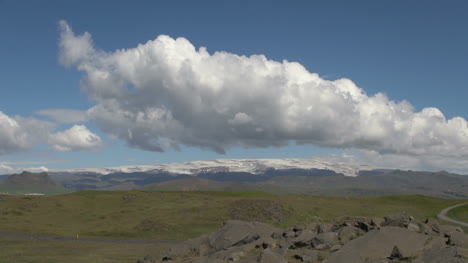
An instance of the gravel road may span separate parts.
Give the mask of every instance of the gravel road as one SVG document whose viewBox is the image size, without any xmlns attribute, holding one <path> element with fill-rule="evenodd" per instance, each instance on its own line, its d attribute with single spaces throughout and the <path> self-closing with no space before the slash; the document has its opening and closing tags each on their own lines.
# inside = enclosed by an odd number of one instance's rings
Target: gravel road
<svg viewBox="0 0 468 263">
<path fill-rule="evenodd" d="M 468 223 L 452 219 L 446 216 L 446 215 L 450 210 L 464 205 L 468 205 L 468 203 L 463 203 L 448 207 L 442 210 L 437 216 L 439 219 L 456 224 L 466 227 L 468 227 Z"/>
</svg>

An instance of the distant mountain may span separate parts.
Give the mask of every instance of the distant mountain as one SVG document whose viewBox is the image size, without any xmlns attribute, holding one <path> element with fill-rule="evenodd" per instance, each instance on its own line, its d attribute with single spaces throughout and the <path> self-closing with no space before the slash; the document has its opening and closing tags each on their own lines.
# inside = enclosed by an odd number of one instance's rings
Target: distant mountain
<svg viewBox="0 0 468 263">
<path fill-rule="evenodd" d="M 355 177 L 341 177 L 337 176 L 325 177 L 285 176 L 275 177 L 268 181 L 256 184 L 258 190 L 269 191 L 272 186 L 274 190 L 280 185 L 284 192 L 316 195 L 337 196 L 379 196 L 386 195 L 419 194 L 447 198 L 468 198 L 468 176 L 453 174 L 445 172 L 432 172 L 410 171 L 393 170 L 385 173 L 368 173 Z"/>
<path fill-rule="evenodd" d="M 229 191 L 244 190 L 248 190 L 249 187 L 254 187 L 249 184 L 236 182 L 226 182 L 216 181 L 208 179 L 195 177 L 190 177 L 192 178 L 187 178 L 175 180 L 167 181 L 159 183 L 146 185 L 140 188 L 141 190 L 152 191 Z"/>
<path fill-rule="evenodd" d="M 149 166 L 125 166 L 119 167 L 75 169 L 49 172 L 50 178 L 65 188 L 76 190 L 88 189 L 119 190 L 139 189 L 148 190 L 256 190 L 274 193 L 294 193 L 320 195 L 345 196 L 374 196 L 404 194 L 419 194 L 450 198 L 468 198 L 468 176 L 453 174 L 445 172 L 435 172 L 406 171 L 387 169 L 374 169 L 366 165 L 337 163 L 306 159 L 226 159 L 222 160 L 202 161 L 164 164 Z"/>
<path fill-rule="evenodd" d="M 337 176 L 346 177 L 331 170 L 319 169 L 285 169 L 281 170 L 271 169 L 267 169 L 260 173 L 255 174 L 247 172 L 230 171 L 219 169 L 212 169 L 198 172 L 192 175 L 184 174 L 172 173 L 162 170 L 153 170 L 146 172 L 132 172 L 128 173 L 118 172 L 106 174 L 100 174 L 88 172 L 72 173 L 74 172 L 58 172 L 50 173 L 51 177 L 65 187 L 76 190 L 87 189 L 129 189 L 141 187 L 146 185 L 191 178 L 207 179 L 212 181 L 225 182 L 252 183 L 267 181 L 278 176 L 293 176 L 297 175 L 302 176 L 320 177 L 325 176 Z"/>
<path fill-rule="evenodd" d="M 418 194 L 448 198 L 457 198 L 464 199 L 468 198 L 468 176 L 459 175 L 442 172 L 427 172 L 405 171 L 396 170 L 383 173 L 378 171 L 374 174 L 368 173 L 356 177 L 336 176 L 310 176 L 288 175 L 276 176 L 264 181 L 258 182 L 223 182 L 195 177 L 186 179 L 173 180 L 156 184 L 147 185 L 139 188 L 143 190 L 177 190 L 181 191 L 202 190 L 239 190 L 262 191 L 279 194 L 285 194 L 289 193 L 331 196 L 374 196 L 412 194 Z"/>
<path fill-rule="evenodd" d="M 46 172 L 38 173 L 32 173 L 25 171 L 19 174 L 15 174 L 11 175 L 3 181 L 0 185 L 0 192 L 12 194 L 41 193 L 39 194 L 59 194 L 69 192 L 71 191 L 53 181 Z"/>
<path fill-rule="evenodd" d="M 147 166 L 123 166 L 117 167 L 72 169 L 49 172 L 50 176 L 59 183 L 65 187 L 72 189 L 126 189 L 130 187 L 139 187 L 150 184 L 155 184 L 168 181 L 195 177 L 203 178 L 215 181 L 234 182 L 260 182 L 265 181 L 277 176 L 293 175 L 310 176 L 356 176 L 363 171 L 372 170 L 368 166 L 352 164 L 335 163 L 317 160 L 307 159 L 223 159 L 219 160 L 201 161 L 174 163 Z"/>
<path fill-rule="evenodd" d="M 158 174 L 163 173 L 185 175 L 195 175 L 211 173 L 229 172 L 233 172 L 253 174 L 262 174 L 269 170 L 289 170 L 293 169 L 306 170 L 310 170 L 315 169 L 332 171 L 337 174 L 341 174 L 347 176 L 357 176 L 361 171 L 372 170 L 370 166 L 356 164 L 329 162 L 320 160 L 308 159 L 294 159 L 224 159 L 163 164 L 155 165 L 133 166 L 106 167 L 104 168 L 85 168 L 62 170 L 55 172 L 78 174 L 98 174 L 103 175 L 119 173 L 141 173 Z"/>
</svg>

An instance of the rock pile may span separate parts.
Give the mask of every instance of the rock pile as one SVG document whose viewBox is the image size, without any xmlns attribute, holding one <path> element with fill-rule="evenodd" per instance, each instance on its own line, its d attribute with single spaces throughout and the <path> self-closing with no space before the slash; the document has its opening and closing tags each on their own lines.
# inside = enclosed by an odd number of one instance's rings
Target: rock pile
<svg viewBox="0 0 468 263">
<path fill-rule="evenodd" d="M 440 225 L 437 221 L 428 219 L 424 222 L 418 222 L 412 216 L 408 217 L 404 214 L 399 214 L 382 218 L 341 218 L 338 224 L 320 223 L 312 223 L 308 225 L 281 229 L 263 223 L 234 220 L 225 222 L 219 230 L 213 233 L 189 240 L 170 249 L 164 257 L 158 259 L 148 256 L 137 261 L 138 263 L 151 262 L 188 262 L 205 263 L 228 262 L 253 262 L 268 263 L 301 262 L 353 263 L 366 262 L 374 263 L 393 262 L 434 263 L 468 263 L 468 237 L 461 228 L 448 225 Z"/>
</svg>

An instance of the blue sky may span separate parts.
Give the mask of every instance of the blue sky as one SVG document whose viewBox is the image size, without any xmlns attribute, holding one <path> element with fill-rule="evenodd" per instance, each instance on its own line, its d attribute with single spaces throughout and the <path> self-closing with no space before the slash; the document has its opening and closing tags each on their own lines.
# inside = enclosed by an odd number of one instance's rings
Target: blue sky
<svg viewBox="0 0 468 263">
<path fill-rule="evenodd" d="M 382 91 L 393 102 L 409 101 L 415 114 L 427 107 L 435 107 L 445 115 L 446 121 L 460 115 L 466 121 L 468 112 L 465 101 L 468 96 L 468 22 L 467 1 L 180 1 L 43 1 L 0 0 L 0 91 L 0 111 L 10 118 L 31 118 L 46 122 L 51 120 L 37 112 L 46 109 L 69 109 L 86 111 L 104 101 L 96 102 L 80 83 L 89 72 L 79 71 L 80 62 L 74 62 L 68 67 L 59 62 L 61 31 L 58 24 L 60 20 L 66 21 L 76 37 L 86 32 L 91 33 L 95 49 L 107 52 L 134 48 L 163 34 L 175 38 L 184 37 L 197 49 L 203 45 L 212 56 L 217 50 L 245 56 L 263 54 L 268 60 L 298 62 L 311 73 L 318 73 L 323 80 L 350 79 L 370 97 Z M 163 153 L 150 151 L 137 139 L 110 135 L 108 123 L 95 117 L 77 124 L 86 126 L 86 131 L 101 138 L 99 147 L 91 149 L 65 145 L 64 139 L 54 139 L 50 142 L 35 142 L 15 150 L 5 150 L 0 157 L 0 163 L 11 167 L 44 165 L 50 168 L 144 164 L 220 158 L 280 158 L 349 153 L 364 151 L 365 158 L 401 160 L 394 155 L 418 156 L 418 161 L 412 160 L 406 164 L 411 168 L 426 168 L 427 163 L 419 160 L 434 158 L 445 161 L 430 169 L 450 169 L 452 164 L 462 167 L 466 164 L 461 162 L 468 154 L 464 151 L 439 156 L 441 149 L 431 148 L 406 149 L 368 146 L 361 139 L 335 144 L 308 137 L 300 131 L 285 135 L 281 130 L 275 133 L 272 140 L 289 141 L 288 146 L 276 147 L 274 142 L 256 141 L 249 145 L 252 140 L 249 136 L 241 134 L 245 130 L 235 130 L 239 137 L 225 139 L 216 144 L 191 141 L 186 137 L 171 138 L 179 147 L 167 147 Z M 50 133 L 66 132 L 76 123 L 55 123 Z M 441 135 L 435 132 L 436 141 L 450 141 L 455 135 Z M 225 155 L 212 150 L 220 145 L 226 149 Z M 462 137 L 455 143 L 464 148 L 465 138 L 461 130 Z M 304 145 L 296 146 L 295 141 L 305 136 Z M 157 130 L 156 136 L 167 137 L 166 133 Z M 246 112 L 249 120 L 256 117 Z M 387 159 L 389 151 L 394 157 Z"/>
</svg>

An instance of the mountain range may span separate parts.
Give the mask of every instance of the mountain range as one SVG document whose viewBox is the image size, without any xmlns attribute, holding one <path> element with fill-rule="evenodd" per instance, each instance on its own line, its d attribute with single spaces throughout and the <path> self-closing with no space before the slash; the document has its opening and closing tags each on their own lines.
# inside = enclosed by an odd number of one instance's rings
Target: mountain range
<svg viewBox="0 0 468 263">
<path fill-rule="evenodd" d="M 200 190 L 244 190 L 263 191 L 278 194 L 286 194 L 290 193 L 337 196 L 370 196 L 408 194 L 419 194 L 450 198 L 468 198 L 468 176 L 442 172 L 405 171 L 389 169 L 377 169 L 364 165 L 344 163 L 337 163 L 308 159 L 223 159 L 221 160 L 201 161 L 140 166 L 129 166 L 98 168 L 85 168 L 49 171 L 48 175 L 55 182 L 62 187 L 73 190 L 95 189 L 108 190 L 127 190 L 131 189 L 152 190 L 179 190 L 183 191 Z"/>
</svg>

